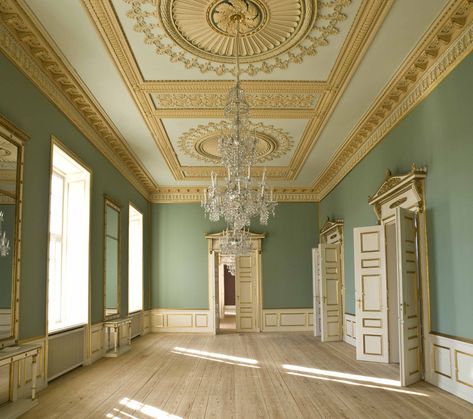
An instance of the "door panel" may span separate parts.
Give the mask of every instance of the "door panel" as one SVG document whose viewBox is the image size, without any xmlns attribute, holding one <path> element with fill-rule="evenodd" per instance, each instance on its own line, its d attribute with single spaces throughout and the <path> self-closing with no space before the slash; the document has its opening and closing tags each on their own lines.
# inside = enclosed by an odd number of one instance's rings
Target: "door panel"
<svg viewBox="0 0 473 419">
<path fill-rule="evenodd" d="M 320 253 L 319 248 L 312 249 L 313 285 L 313 299 L 314 321 L 314 336 L 321 336 L 321 329 L 320 296 L 319 292 L 320 288 Z"/>
<path fill-rule="evenodd" d="M 398 280 L 399 290 L 400 312 L 399 337 L 400 335 L 400 353 L 401 385 L 406 386 L 412 384 L 421 380 L 421 344 L 420 311 L 418 284 L 417 239 L 415 213 L 402 208 L 397 208 L 396 213 L 398 268 Z"/>
<path fill-rule="evenodd" d="M 338 341 L 343 340 L 342 320 L 343 318 L 341 292 L 342 285 L 340 251 L 340 244 L 320 244 L 320 269 L 321 273 L 320 278 L 321 332 L 321 338 L 322 342 L 329 341 Z"/>
<path fill-rule="evenodd" d="M 384 230 L 383 226 L 354 228 L 355 276 L 356 304 L 356 351 L 358 360 L 381 362 L 389 362 L 387 308 L 387 291 L 385 261 L 385 249 Z"/>
<path fill-rule="evenodd" d="M 241 256 L 237 258 L 236 287 L 236 323 L 237 331 L 242 332 L 253 332 L 258 331 L 256 319 L 257 311 L 257 281 L 255 255 L 253 254 L 249 256 Z"/>
</svg>

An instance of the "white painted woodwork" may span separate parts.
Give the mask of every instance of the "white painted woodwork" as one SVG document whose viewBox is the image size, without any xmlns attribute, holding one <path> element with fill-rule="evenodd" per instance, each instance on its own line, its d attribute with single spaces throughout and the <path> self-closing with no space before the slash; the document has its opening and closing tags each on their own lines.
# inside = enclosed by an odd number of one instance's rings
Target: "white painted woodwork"
<svg viewBox="0 0 473 419">
<path fill-rule="evenodd" d="M 319 248 L 312 248 L 312 261 L 313 291 L 314 329 L 314 336 L 321 336 L 321 326 L 320 287 L 320 277 L 321 273 L 320 268 L 320 252 Z"/>
<path fill-rule="evenodd" d="M 262 328 L 263 332 L 279 332 L 286 331 L 290 332 L 301 331 L 314 331 L 314 317 L 312 308 L 304 308 L 300 309 L 263 309 L 263 323 Z"/>
<path fill-rule="evenodd" d="M 450 337 L 433 334 L 429 334 L 427 338 L 426 350 L 425 351 L 430 362 L 426 363 L 425 377 L 426 381 L 437 386 L 466 400 L 473 404 L 473 341 L 462 341 Z"/>
<path fill-rule="evenodd" d="M 358 227 L 354 229 L 354 245 L 356 312 L 356 353 L 359 360 L 389 363 L 388 338 L 386 270 L 385 265 L 385 239 L 383 226 Z"/>
<path fill-rule="evenodd" d="M 344 317 L 344 338 L 343 340 L 353 346 L 356 346 L 356 316 L 352 314 L 346 313 L 345 313 L 343 317 Z"/>
<path fill-rule="evenodd" d="M 220 312 L 221 296 L 219 266 L 219 254 L 213 252 L 211 259 L 212 266 L 211 267 L 211 271 L 213 275 L 214 289 L 214 293 L 213 297 L 214 301 L 214 330 L 217 334 L 219 330 L 220 320 Z M 188 327 L 192 327 L 192 324 L 186 326 Z"/>
<path fill-rule="evenodd" d="M 211 310 L 161 309 L 153 309 L 151 312 L 151 332 L 156 333 L 182 333 L 216 333 L 211 322 L 212 314 Z"/>
<path fill-rule="evenodd" d="M 236 286 L 236 323 L 237 331 L 242 332 L 254 332 L 259 331 L 257 325 L 257 296 L 258 298 L 257 289 L 258 284 L 257 281 L 256 262 L 255 251 L 250 255 L 237 257 L 235 282 Z"/>
<path fill-rule="evenodd" d="M 323 342 L 332 341 L 338 341 L 343 339 L 342 314 L 343 313 L 341 292 L 342 288 L 341 263 L 340 252 L 340 244 L 320 244 L 320 268 L 321 274 L 320 278 L 321 314 L 321 338 Z"/>
<path fill-rule="evenodd" d="M 419 291 L 418 263 L 417 252 L 417 238 L 415 213 L 402 208 L 397 208 L 396 213 L 398 269 L 397 268 L 398 276 L 400 311 L 400 324 L 399 328 L 400 344 L 400 361 L 401 384 L 405 386 L 409 385 L 421 380 L 421 337 Z"/>
<path fill-rule="evenodd" d="M 48 336 L 48 379 L 49 381 L 60 376 L 77 367 L 84 364 L 85 352 L 84 348 L 85 336 L 84 327 L 79 328 Z"/>
</svg>

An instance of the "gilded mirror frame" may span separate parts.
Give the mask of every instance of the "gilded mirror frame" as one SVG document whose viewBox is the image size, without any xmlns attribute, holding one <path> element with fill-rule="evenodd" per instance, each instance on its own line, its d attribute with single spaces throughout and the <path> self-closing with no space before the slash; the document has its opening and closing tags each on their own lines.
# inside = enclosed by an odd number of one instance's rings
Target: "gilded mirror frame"
<svg viewBox="0 0 473 419">
<path fill-rule="evenodd" d="M 12 274 L 11 307 L 12 311 L 11 316 L 11 336 L 0 338 L 0 349 L 7 346 L 17 343 L 19 334 L 19 316 L 20 282 L 21 254 L 21 238 L 22 216 L 23 190 L 24 145 L 29 138 L 27 134 L 22 131 L 1 115 L 0 116 L 0 137 L 17 147 L 16 188 L 16 192 L 15 225 L 14 230 L 10 228 L 14 238 L 10 244 L 11 248 L 13 265 L 12 270 Z"/>
<path fill-rule="evenodd" d="M 105 321 L 112 320 L 120 317 L 121 313 L 121 243 L 122 239 L 121 222 L 121 207 L 118 202 L 113 199 L 108 195 L 104 195 L 104 220 L 103 227 L 104 225 L 103 244 L 103 263 L 104 261 L 103 270 L 103 312 Z M 118 239 L 117 242 L 117 282 L 116 288 L 117 298 L 117 313 L 107 315 L 107 258 L 106 250 L 107 226 L 107 207 L 108 207 L 116 211 L 118 215 L 117 220 L 118 225 L 117 230 Z"/>
</svg>

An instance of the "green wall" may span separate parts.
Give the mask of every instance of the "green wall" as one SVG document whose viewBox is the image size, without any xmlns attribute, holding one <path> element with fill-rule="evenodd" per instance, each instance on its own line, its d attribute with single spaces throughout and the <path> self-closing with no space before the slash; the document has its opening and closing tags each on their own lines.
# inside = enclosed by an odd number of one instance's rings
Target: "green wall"
<svg viewBox="0 0 473 419">
<path fill-rule="evenodd" d="M 154 308 L 194 309 L 201 308 L 208 309 L 208 259 L 206 234 L 222 231 L 225 227 L 224 223 L 212 223 L 205 218 L 202 208 L 197 204 L 154 204 L 152 211 L 152 232 L 153 238 L 152 259 L 152 280 L 153 284 L 152 303 Z M 276 217 L 270 220 L 267 226 L 262 226 L 257 223 L 251 228 L 252 232 L 267 233 L 267 237 L 263 241 L 263 308 L 303 308 L 312 306 L 311 248 L 316 246 L 318 234 L 317 225 L 317 205 L 310 203 L 293 204 L 280 204 L 276 210 Z"/>
<path fill-rule="evenodd" d="M 104 194 L 109 195 L 122 206 L 121 218 L 122 240 L 121 244 L 122 300 L 122 313 L 127 314 L 127 287 L 128 205 L 131 201 L 144 215 L 145 226 L 149 224 L 150 204 L 126 180 L 111 164 L 27 78 L 10 62 L 0 53 L 0 113 L 31 137 L 25 148 L 25 155 L 23 205 L 22 268 L 21 272 L 20 339 L 45 335 L 47 249 L 48 227 L 50 152 L 52 134 L 92 168 L 91 225 L 91 280 L 92 324 L 103 320 L 103 256 Z M 145 302 L 149 301 L 148 270 L 148 255 L 145 251 L 144 277 Z M 150 242 L 149 229 L 144 229 L 144 249 L 148 249 Z"/>
<path fill-rule="evenodd" d="M 320 219 L 322 224 L 327 216 L 344 218 L 345 251 L 346 311 L 355 313 L 353 244 L 353 227 L 377 224 L 373 209 L 368 205 L 367 197 L 375 192 L 384 179 L 384 172 L 389 167 L 394 174 L 408 171 L 413 162 L 420 166 L 427 165 L 426 190 L 432 329 L 438 332 L 468 338 L 473 338 L 473 225 L 471 218 L 473 211 L 473 194 L 471 184 L 473 180 L 473 116 L 472 109 L 473 87 L 473 55 L 469 55 L 459 66 L 360 163 L 352 171 L 320 204 Z"/>
</svg>

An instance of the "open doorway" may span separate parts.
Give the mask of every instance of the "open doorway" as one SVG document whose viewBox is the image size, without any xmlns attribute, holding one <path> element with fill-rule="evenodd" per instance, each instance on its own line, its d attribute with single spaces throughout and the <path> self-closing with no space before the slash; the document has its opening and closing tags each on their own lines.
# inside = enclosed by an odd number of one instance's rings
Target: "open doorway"
<svg viewBox="0 0 473 419">
<path fill-rule="evenodd" d="M 222 257 L 222 263 L 220 263 L 219 272 L 220 287 L 219 300 L 220 313 L 219 320 L 219 329 L 221 333 L 229 333 L 236 332 L 236 308 L 235 267 L 234 261 L 229 261 Z"/>
<path fill-rule="evenodd" d="M 250 254 L 235 258 L 235 270 L 231 270 L 234 278 L 233 287 L 229 285 L 225 287 L 225 265 L 230 266 L 230 261 L 224 261 L 224 256 L 220 254 L 220 241 L 223 233 L 206 235 L 208 241 L 209 291 L 210 323 L 216 335 L 227 330 L 241 332 L 260 332 L 262 312 L 262 240 L 266 236 L 262 234 L 250 233 L 252 250 Z M 225 302 L 225 288 L 229 294 L 234 293 L 234 304 L 231 304 L 231 295 L 228 295 L 229 301 Z M 236 328 L 233 328 L 233 319 L 235 318 Z M 229 277 L 228 283 L 231 283 L 231 277 Z"/>
<path fill-rule="evenodd" d="M 378 225 L 366 227 L 356 227 L 354 231 L 355 288 L 356 302 L 356 347 L 358 360 L 397 364 L 399 368 L 401 385 L 405 386 L 423 379 L 423 360 L 425 356 L 423 349 L 422 323 L 426 323 L 423 301 L 428 301 L 428 281 L 426 273 L 425 214 L 424 210 L 423 181 L 426 175 L 425 169 L 416 169 L 414 165 L 410 173 L 400 176 L 393 176 L 389 173 L 384 183 L 369 201 L 373 207 L 379 221 Z"/>
</svg>

